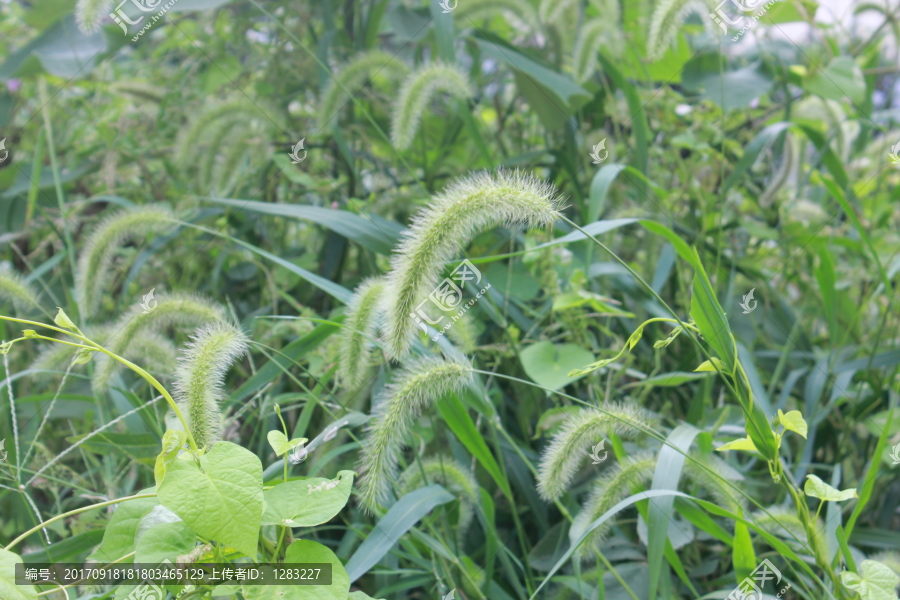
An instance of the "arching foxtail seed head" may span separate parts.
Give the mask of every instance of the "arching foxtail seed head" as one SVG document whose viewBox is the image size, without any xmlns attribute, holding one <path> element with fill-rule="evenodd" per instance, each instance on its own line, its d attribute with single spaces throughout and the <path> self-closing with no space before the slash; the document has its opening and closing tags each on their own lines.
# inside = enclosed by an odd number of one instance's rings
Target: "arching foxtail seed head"
<svg viewBox="0 0 900 600">
<path fill-rule="evenodd" d="M 226 373 L 234 361 L 242 357 L 247 349 L 247 338 L 239 328 L 227 322 L 219 322 L 201 328 L 184 350 L 177 370 L 174 389 L 176 401 L 187 419 L 191 433 L 199 447 L 210 447 L 218 440 L 221 426 L 221 411 L 219 405 L 221 389 Z"/>
<path fill-rule="evenodd" d="M 391 139 L 395 148 L 402 150 L 410 147 L 425 109 L 436 92 L 443 91 L 459 98 L 470 98 L 473 94 L 473 88 L 466 75 L 458 66 L 442 63 L 432 63 L 424 66 L 409 75 L 401 88 L 398 101 L 392 116 Z"/>
<path fill-rule="evenodd" d="M 373 345 L 371 341 L 375 334 L 381 307 L 381 298 L 384 288 L 384 281 L 380 278 L 370 278 L 358 286 L 348 305 L 342 334 L 339 375 L 346 386 L 354 388 L 361 383 L 370 362 L 370 351 Z"/>
<path fill-rule="evenodd" d="M 378 400 L 375 409 L 375 418 L 362 445 L 361 462 L 360 497 L 362 505 L 368 510 L 384 504 L 388 499 L 391 486 L 396 479 L 402 446 L 414 421 L 422 411 L 448 393 L 458 391 L 472 380 L 472 367 L 462 356 L 451 360 L 428 358 L 412 362 L 398 374 L 395 382 L 389 385 Z"/>
<path fill-rule="evenodd" d="M 483 230 L 501 225 L 522 224 L 533 227 L 550 225 L 559 217 L 560 201 L 553 186 L 518 172 L 500 172 L 494 174 L 482 173 L 456 181 L 449 186 L 416 215 L 392 259 L 392 269 L 388 275 L 385 290 L 385 350 L 392 359 L 399 360 L 406 354 L 415 334 L 416 323 L 411 316 L 419 304 L 438 282 L 446 262 L 454 258 L 475 234 Z"/>
</svg>

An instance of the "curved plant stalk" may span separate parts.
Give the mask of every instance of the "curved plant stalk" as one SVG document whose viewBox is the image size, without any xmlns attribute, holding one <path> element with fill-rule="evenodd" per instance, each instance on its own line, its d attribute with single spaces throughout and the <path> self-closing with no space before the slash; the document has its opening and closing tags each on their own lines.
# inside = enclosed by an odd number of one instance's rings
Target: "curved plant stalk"
<svg viewBox="0 0 900 600">
<path fill-rule="evenodd" d="M 61 309 L 60 309 L 55 321 L 60 327 L 52 326 L 44 323 L 0 315 L 0 320 L 36 326 L 52 330 L 82 340 L 82 344 L 75 343 L 40 335 L 31 330 L 26 330 L 25 336 L 0 345 L 0 353 L 7 354 L 14 343 L 27 339 L 42 339 L 75 347 L 86 357 L 94 352 L 100 352 L 104 354 L 133 370 L 153 387 L 162 394 L 183 426 L 191 449 L 195 456 L 199 455 L 199 450 L 193 437 L 190 433 L 188 425 L 183 414 L 172 396 L 164 386 L 150 374 L 139 366 L 112 352 L 85 336 L 80 331 Z"/>
<path fill-rule="evenodd" d="M 32 534 L 37 532 L 50 524 L 81 513 L 131 500 L 156 497 L 155 493 L 139 494 L 108 501 L 96 504 L 66 512 L 51 518 L 41 523 L 12 540 L 3 550 L 9 551 L 19 543 Z"/>
</svg>

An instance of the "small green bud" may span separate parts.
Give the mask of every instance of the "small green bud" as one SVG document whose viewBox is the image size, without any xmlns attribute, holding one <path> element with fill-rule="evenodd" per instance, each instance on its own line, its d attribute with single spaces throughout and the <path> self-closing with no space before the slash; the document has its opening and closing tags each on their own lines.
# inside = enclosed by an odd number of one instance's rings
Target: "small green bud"
<svg viewBox="0 0 900 600">
<path fill-rule="evenodd" d="M 36 331 L 28 329 L 29 330 L 24 330 L 23 333 L 24 337 L 29 339 L 37 337 L 38 335 Z"/>
<path fill-rule="evenodd" d="M 58 307 L 58 313 L 54 320 L 55 324 L 62 328 L 74 330 L 78 330 L 77 326 L 71 320 L 62 309 Z"/>
<path fill-rule="evenodd" d="M 0 346 L 0 355 L 7 355 L 10 350 L 14 342 L 10 341 L 8 342 L 3 342 Z"/>
<path fill-rule="evenodd" d="M 90 361 L 93 355 L 94 351 L 86 348 L 80 348 L 77 352 L 73 360 L 73 364 L 85 364 Z"/>
</svg>

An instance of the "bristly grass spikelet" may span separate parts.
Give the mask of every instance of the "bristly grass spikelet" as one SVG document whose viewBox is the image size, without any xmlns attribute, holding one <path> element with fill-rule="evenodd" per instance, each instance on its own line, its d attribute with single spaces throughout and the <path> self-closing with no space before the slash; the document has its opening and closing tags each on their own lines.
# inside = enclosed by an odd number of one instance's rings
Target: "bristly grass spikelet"
<svg viewBox="0 0 900 600">
<path fill-rule="evenodd" d="M 87 237 L 77 265 L 75 288 L 76 300 L 82 315 L 89 318 L 95 315 L 99 309 L 103 295 L 113 276 L 113 260 L 119 247 L 127 242 L 139 239 L 151 234 L 159 234 L 172 229 L 175 225 L 171 212 L 166 208 L 156 205 L 148 205 L 117 213 L 102 221 Z"/>
<path fill-rule="evenodd" d="M 400 476 L 397 487 L 400 494 L 404 495 L 417 489 L 437 482 L 460 499 L 459 516 L 457 523 L 457 539 L 462 540 L 469 525 L 474 515 L 474 507 L 478 502 L 478 485 L 472 473 L 464 466 L 451 457 L 443 455 L 424 458 L 419 461 L 413 461 L 407 469 Z"/>
<path fill-rule="evenodd" d="M 651 61 L 660 59 L 675 40 L 679 29 L 687 17 L 692 13 L 700 14 L 704 20 L 708 20 L 708 12 L 713 5 L 711 0 L 661 0 L 656 6 L 652 15 L 647 40 L 647 56 Z"/>
<path fill-rule="evenodd" d="M 649 452 L 643 452 L 627 457 L 617 463 L 595 481 L 591 493 L 574 519 L 569 534 L 570 542 L 574 543 L 587 529 L 590 524 L 632 493 L 632 486 L 646 483 L 652 478 L 657 462 L 656 456 Z M 597 547 L 605 538 L 611 527 L 611 522 L 607 521 L 591 532 L 575 553 L 576 557 L 583 560 L 593 555 Z"/>
<path fill-rule="evenodd" d="M 355 388 L 360 384 L 370 364 L 370 351 L 373 345 L 371 339 L 375 336 L 381 304 L 381 298 L 384 288 L 384 280 L 380 278 L 370 278 L 359 285 L 349 303 L 346 310 L 341 342 L 339 375 L 346 387 Z"/>
<path fill-rule="evenodd" d="M 525 174 L 500 172 L 494 175 L 483 173 L 459 180 L 450 185 L 415 216 L 410 227 L 392 259 L 392 271 L 388 274 L 385 292 L 386 321 L 385 328 L 385 350 L 392 359 L 400 359 L 406 354 L 415 334 L 415 326 L 410 314 L 427 293 L 438 282 L 446 262 L 452 260 L 475 233 L 498 225 L 522 223 L 530 227 L 550 225 L 559 217 L 560 203 L 554 187 Z"/>
<path fill-rule="evenodd" d="M 112 4 L 112 0 L 78 0 L 75 10 L 76 23 L 79 29 L 86 34 L 90 34 L 99 30 L 103 19 L 107 14 L 109 8 Z"/>
<path fill-rule="evenodd" d="M 97 339 L 98 343 L 105 344 L 108 350 L 121 356 L 127 354 L 132 343 L 145 330 L 157 331 L 171 325 L 178 327 L 195 327 L 214 322 L 226 320 L 226 311 L 219 305 L 196 295 L 178 293 L 174 294 L 162 294 L 158 297 L 156 309 L 145 314 L 139 304 L 121 317 L 112 328 L 115 333 L 108 339 Z M 97 359 L 92 385 L 94 391 L 101 394 L 105 392 L 113 375 L 120 366 L 119 362 L 101 354 Z"/>
<path fill-rule="evenodd" d="M 652 428 L 654 422 L 650 415 L 638 407 L 619 403 L 612 403 L 602 406 L 603 410 L 586 409 L 572 415 L 554 436 L 542 455 L 538 475 L 538 493 L 544 500 L 554 500 L 561 495 L 592 447 L 612 431 L 626 438 L 634 438 Z"/>
<path fill-rule="evenodd" d="M 415 419 L 420 415 L 422 410 L 450 392 L 462 389 L 472 378 L 471 366 L 460 357 L 456 360 L 447 360 L 427 358 L 409 363 L 397 376 L 394 382 L 387 387 L 375 405 L 375 418 L 369 427 L 362 445 L 360 475 L 360 497 L 362 505 L 370 511 L 386 502 L 392 485 L 396 479 L 402 446 Z"/>
<path fill-rule="evenodd" d="M 401 87 L 398 100 L 392 116 L 391 139 L 395 149 L 404 150 L 411 146 L 423 114 L 435 93 L 442 91 L 450 94 L 457 98 L 466 99 L 472 97 L 473 89 L 466 74 L 457 66 L 439 62 L 425 65 L 408 76 Z"/>
<path fill-rule="evenodd" d="M 539 17 L 543 23 L 554 23 L 570 8 L 576 3 L 576 0 L 541 0 L 538 10 Z"/>
<path fill-rule="evenodd" d="M 351 102 L 353 98 L 367 82 L 377 77 L 384 77 L 391 81 L 399 80 L 406 76 L 410 70 L 408 66 L 395 56 L 380 50 L 372 50 L 360 54 L 350 61 L 333 77 L 320 99 L 317 126 L 320 131 L 326 129 L 331 121 L 338 116 L 342 108 Z"/>
<path fill-rule="evenodd" d="M 204 327 L 194 336 L 182 354 L 175 378 L 174 395 L 179 407 L 186 416 L 191 432 L 199 448 L 210 447 L 218 440 L 221 426 L 221 410 L 219 404 L 224 378 L 233 362 L 244 355 L 248 347 L 247 338 L 239 328 L 227 322 L 218 322 Z"/>
<path fill-rule="evenodd" d="M 500 15 L 506 18 L 526 25 L 532 29 L 536 29 L 540 26 L 537 13 L 529 3 L 518 0 L 466 0 L 466 2 L 459 3 L 453 13 L 454 21 L 458 27 L 465 28 L 472 25 L 472 21 Z"/>
<path fill-rule="evenodd" d="M 28 312 L 40 308 L 38 302 L 38 292 L 30 284 L 26 283 L 23 277 L 11 268 L 6 265 L 0 265 L 0 299 L 4 300 L 13 304 L 17 311 L 24 312 Z"/>
<path fill-rule="evenodd" d="M 614 55 L 618 56 L 621 50 L 621 37 L 617 21 L 612 20 L 606 15 L 586 22 L 581 28 L 573 50 L 572 69 L 573 77 L 578 83 L 582 83 L 590 78 L 596 70 L 597 62 L 597 53 L 603 47 L 609 48 Z"/>
</svg>

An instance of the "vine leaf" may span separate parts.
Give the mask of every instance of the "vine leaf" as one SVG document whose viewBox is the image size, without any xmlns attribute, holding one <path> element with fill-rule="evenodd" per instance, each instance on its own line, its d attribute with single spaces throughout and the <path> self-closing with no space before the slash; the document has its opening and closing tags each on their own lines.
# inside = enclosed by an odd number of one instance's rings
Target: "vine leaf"
<svg viewBox="0 0 900 600">
<path fill-rule="evenodd" d="M 840 502 L 851 498 L 858 497 L 856 488 L 853 488 L 841 491 L 833 487 L 826 483 L 817 476 L 810 474 L 807 478 L 804 488 L 805 494 L 812 497 L 818 498 L 824 501 L 831 501 Z"/>
<path fill-rule="evenodd" d="M 785 414 L 780 408 L 778 411 L 778 422 L 787 429 L 796 432 L 804 438 L 807 438 L 808 430 L 808 426 L 800 411 L 794 410 Z"/>
<path fill-rule="evenodd" d="M 267 440 L 279 458 L 294 448 L 302 445 L 309 440 L 306 438 L 299 438 L 288 440 L 284 433 L 278 430 L 270 430 L 267 435 Z"/>
<path fill-rule="evenodd" d="M 19 586 L 15 584 L 15 565 L 24 561 L 16 554 L 4 550 L 0 550 L 0 596 L 5 600 L 37 600 L 37 594 L 36 587 L 32 585 Z"/>
<path fill-rule="evenodd" d="M 252 559 L 256 558 L 257 542 L 263 508 L 262 465 L 257 456 L 236 444 L 218 441 L 208 453 L 200 457 L 201 469 L 195 462 L 187 460 L 177 460 L 170 464 L 158 492 L 160 503 L 183 519 L 186 525 L 203 538 L 216 540 L 234 548 Z"/>
<path fill-rule="evenodd" d="M 265 508 L 262 518 L 262 525 L 286 525 L 292 527 L 309 527 L 321 524 L 330 520 L 344 508 L 349 500 L 355 472 L 342 469 L 334 480 L 323 478 L 311 478 L 294 480 L 279 484 L 264 492 Z"/>
<path fill-rule="evenodd" d="M 862 600 L 897 600 L 895 589 L 900 582 L 900 578 L 887 566 L 877 561 L 871 560 L 864 560 L 861 564 L 862 577 L 856 573 L 845 571 L 840 573 L 842 583 L 848 588 L 859 593 Z"/>
<path fill-rule="evenodd" d="M 285 557 L 285 566 L 298 563 L 315 564 L 330 563 L 332 568 L 331 584 L 313 586 L 305 585 L 242 585 L 242 592 L 246 600 L 347 600 L 350 586 L 350 579 L 343 565 L 334 553 L 324 545 L 311 540 L 299 540 L 292 543 L 287 549 Z M 322 575 L 317 572 L 317 578 Z"/>
</svg>

